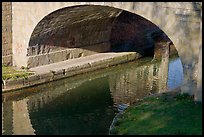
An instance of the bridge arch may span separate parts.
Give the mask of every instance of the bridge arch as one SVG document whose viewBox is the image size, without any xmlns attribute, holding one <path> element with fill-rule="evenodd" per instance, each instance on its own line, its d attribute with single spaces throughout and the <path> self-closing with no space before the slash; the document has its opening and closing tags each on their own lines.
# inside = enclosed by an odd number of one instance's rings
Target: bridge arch
<svg viewBox="0 0 204 137">
<path fill-rule="evenodd" d="M 79 5 L 85 5 L 89 4 L 94 5 L 110 6 L 116 8 L 126 10 L 139 15 L 147 19 L 155 24 L 164 31 L 167 35 L 173 42 L 182 58 L 182 62 L 187 65 L 194 64 L 191 58 L 195 58 L 195 60 L 198 58 L 197 55 L 200 52 L 192 47 L 198 48 L 201 44 L 199 36 L 200 22 L 200 11 L 202 7 L 198 2 L 189 2 L 185 3 L 179 2 L 152 2 L 148 3 L 136 2 L 58 2 L 54 3 L 44 2 L 45 3 L 39 2 L 21 3 L 15 2 L 17 3 L 12 3 L 12 10 L 13 20 L 12 24 L 13 28 L 12 35 L 13 59 L 13 64 L 19 66 L 27 66 L 28 57 L 27 52 L 28 45 L 32 32 L 39 21 L 43 19 L 48 14 L 62 8 L 67 7 Z M 183 45 L 188 45 L 190 50 L 184 50 Z"/>
<path fill-rule="evenodd" d="M 41 20 L 47 15 L 52 12 L 62 8 L 67 7 L 79 5 L 97 5 L 108 6 L 128 11 L 139 15 L 152 22 L 162 30 L 171 40 L 175 46 L 180 56 L 184 69 L 184 86 L 186 91 L 193 91 L 192 86 L 186 86 L 195 81 L 197 81 L 197 72 L 199 72 L 197 65 L 201 60 L 199 58 L 199 54 L 202 54 L 202 46 L 202 32 L 201 28 L 202 24 L 202 3 L 198 2 L 150 2 L 146 3 L 140 2 L 57 2 L 53 3 L 45 2 L 26 2 L 22 3 L 14 2 L 12 5 L 12 39 L 13 65 L 19 66 L 27 66 L 29 63 L 29 51 L 28 47 L 30 38 L 34 29 L 40 20 Z"/>
<path fill-rule="evenodd" d="M 100 52 L 120 52 L 133 51 L 138 53 L 142 56 L 150 54 L 158 54 L 156 51 L 159 45 L 162 46 L 170 46 L 171 44 L 171 49 L 175 49 L 175 48 L 171 41 L 163 31 L 158 27 L 150 21 L 134 13 L 124 10 L 108 6 L 96 5 L 78 5 L 76 6 L 64 7 L 53 12 L 45 16 L 36 26 L 32 32 L 27 51 L 28 61 L 28 67 L 35 67 L 49 64 L 74 58 L 76 58 L 93 54 Z"/>
</svg>

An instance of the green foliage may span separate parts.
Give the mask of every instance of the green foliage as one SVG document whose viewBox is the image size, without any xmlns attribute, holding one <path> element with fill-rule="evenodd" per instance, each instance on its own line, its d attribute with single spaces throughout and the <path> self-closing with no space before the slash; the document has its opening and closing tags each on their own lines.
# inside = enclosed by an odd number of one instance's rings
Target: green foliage
<svg viewBox="0 0 204 137">
<path fill-rule="evenodd" d="M 196 135 L 202 135 L 202 103 L 195 103 L 192 97 L 186 94 L 179 94 L 173 97 L 169 94 L 165 94 L 157 97 L 148 97 L 138 104 L 134 106 L 129 107 L 125 112 L 113 129 L 115 130 L 109 133 L 116 134 L 120 134 L 125 135 L 123 134 L 140 135 Z"/>
<path fill-rule="evenodd" d="M 30 75 L 35 74 L 32 72 L 27 71 L 29 70 L 16 70 L 12 67 L 2 65 L 2 80 L 13 79 L 21 78 L 22 77 L 26 78 Z"/>
</svg>

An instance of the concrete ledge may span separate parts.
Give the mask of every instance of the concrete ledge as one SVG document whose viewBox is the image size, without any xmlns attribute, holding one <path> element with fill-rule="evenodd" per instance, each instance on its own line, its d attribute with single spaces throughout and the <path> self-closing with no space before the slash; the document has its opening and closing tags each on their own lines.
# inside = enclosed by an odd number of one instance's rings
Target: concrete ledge
<svg viewBox="0 0 204 137">
<path fill-rule="evenodd" d="M 40 83 L 39 80 L 40 80 L 40 76 L 38 75 L 31 75 L 29 76 L 27 77 L 29 78 L 24 78 L 24 86 L 28 86 Z"/>
<path fill-rule="evenodd" d="M 53 73 L 49 72 L 51 73 L 46 73 L 38 75 L 40 76 L 39 84 L 40 83 L 44 83 L 48 81 L 52 81 L 53 77 Z"/>
<path fill-rule="evenodd" d="M 106 52 L 110 50 L 110 43 L 108 42 L 103 42 L 101 43 L 97 43 L 93 45 L 87 46 L 85 46 L 81 48 L 72 48 L 56 51 L 51 52 L 49 53 L 36 55 L 30 56 L 28 56 L 28 63 L 27 61 L 28 66 L 27 67 L 31 68 L 41 66 L 50 64 L 55 63 L 62 61 L 78 58 L 95 54 L 103 52 Z"/>
<path fill-rule="evenodd" d="M 17 78 L 19 79 L 15 79 L 3 80 L 3 85 L 4 89 L 12 89 L 19 88 L 24 86 L 24 78 Z"/>
<path fill-rule="evenodd" d="M 30 70 L 35 72 L 35 74 L 30 76 L 27 77 L 29 78 L 21 78 L 14 80 L 15 79 L 5 80 L 3 82 L 3 87 L 2 92 L 6 92 L 19 89 L 36 85 L 56 80 L 64 78 L 69 77 L 88 72 L 93 71 L 115 65 L 124 63 L 135 60 L 139 57 L 138 53 L 134 52 L 125 52 L 121 53 L 105 53 L 95 54 L 90 56 L 78 58 L 76 59 L 68 60 L 43 66 L 32 68 Z"/>
</svg>

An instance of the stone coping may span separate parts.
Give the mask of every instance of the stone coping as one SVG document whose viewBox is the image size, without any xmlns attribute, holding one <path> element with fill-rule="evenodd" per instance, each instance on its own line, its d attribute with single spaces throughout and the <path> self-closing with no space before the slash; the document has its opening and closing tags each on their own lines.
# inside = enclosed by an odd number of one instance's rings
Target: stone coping
<svg viewBox="0 0 204 137">
<path fill-rule="evenodd" d="M 60 79 L 69 77 L 88 72 L 97 70 L 98 69 L 102 69 L 107 67 L 132 61 L 141 57 L 141 55 L 135 52 L 123 52 L 119 53 L 101 53 L 88 56 L 69 60 L 64 61 L 47 65 L 31 68 L 30 70 L 35 72 L 35 74 L 31 75 L 26 78 L 11 79 L 7 80 L 3 80 L 2 86 L 2 90 L 3 94 L 5 92 L 14 91 L 18 89 L 29 87 L 48 82 Z"/>
</svg>

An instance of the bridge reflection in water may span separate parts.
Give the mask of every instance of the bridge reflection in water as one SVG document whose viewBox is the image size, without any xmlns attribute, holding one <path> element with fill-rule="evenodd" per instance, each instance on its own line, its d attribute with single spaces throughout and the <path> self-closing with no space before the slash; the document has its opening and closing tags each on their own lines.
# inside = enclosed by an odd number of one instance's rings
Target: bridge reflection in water
<svg viewBox="0 0 204 137">
<path fill-rule="evenodd" d="M 7 93 L 3 94 L 2 109 L 2 134 L 82 134 L 108 134 L 108 130 L 112 120 L 118 111 L 118 106 L 122 104 L 130 105 L 147 95 L 166 91 L 170 88 L 171 89 L 175 88 L 181 84 L 183 79 L 183 74 L 182 67 L 179 57 L 173 59 L 165 58 L 156 62 L 149 59 L 129 63 L 86 74 L 64 79 L 57 81 L 33 87 L 12 93 Z"/>
<path fill-rule="evenodd" d="M 168 90 L 167 84 L 168 78 L 168 65 L 169 61 L 166 57 L 166 59 L 162 59 L 162 61 L 160 62 L 138 66 L 138 67 L 134 69 L 132 68 L 125 71 L 121 73 L 115 73 L 113 76 L 109 77 L 110 90 L 113 97 L 114 102 L 118 105 L 118 104 L 125 103 L 130 105 L 134 103 L 138 100 L 142 98 L 146 95 L 160 92 L 164 92 Z"/>
</svg>

